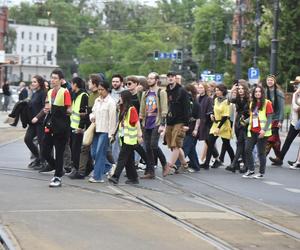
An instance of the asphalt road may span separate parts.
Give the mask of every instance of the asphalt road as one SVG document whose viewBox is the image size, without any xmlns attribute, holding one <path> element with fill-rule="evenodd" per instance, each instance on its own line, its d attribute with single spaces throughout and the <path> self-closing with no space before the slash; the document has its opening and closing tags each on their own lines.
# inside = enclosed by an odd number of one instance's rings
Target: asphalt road
<svg viewBox="0 0 300 250">
<path fill-rule="evenodd" d="M 138 186 L 123 185 L 125 178 L 121 180 L 119 186 L 113 186 L 107 183 L 101 184 L 91 184 L 86 180 L 70 180 L 66 175 L 63 179 L 63 188 L 51 189 L 47 186 L 53 173 L 40 174 L 26 168 L 29 161 L 29 153 L 23 142 L 19 141 L 0 145 L 0 239 L 7 239 L 17 249 L 77 249 L 254 249 L 300 249 L 300 181 L 300 171 L 287 169 L 286 164 L 282 167 L 267 167 L 266 176 L 264 180 L 243 179 L 240 174 L 229 173 L 222 168 L 192 174 L 188 173 L 169 176 L 165 178 L 161 178 L 161 168 L 156 169 L 158 177 L 154 180 L 141 180 Z M 294 159 L 298 149 L 299 139 L 297 138 L 285 160 Z"/>
</svg>

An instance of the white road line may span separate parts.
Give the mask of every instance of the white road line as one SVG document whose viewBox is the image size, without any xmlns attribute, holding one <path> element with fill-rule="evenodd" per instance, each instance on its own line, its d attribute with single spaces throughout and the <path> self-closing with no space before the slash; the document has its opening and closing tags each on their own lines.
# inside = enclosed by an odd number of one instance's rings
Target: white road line
<svg viewBox="0 0 300 250">
<path fill-rule="evenodd" d="M 269 185 L 276 186 L 282 186 L 284 185 L 276 182 L 270 181 L 265 181 L 263 182 Z"/>
<path fill-rule="evenodd" d="M 292 188 L 286 188 L 284 189 L 290 192 L 296 193 L 300 193 L 300 189 Z"/>
</svg>

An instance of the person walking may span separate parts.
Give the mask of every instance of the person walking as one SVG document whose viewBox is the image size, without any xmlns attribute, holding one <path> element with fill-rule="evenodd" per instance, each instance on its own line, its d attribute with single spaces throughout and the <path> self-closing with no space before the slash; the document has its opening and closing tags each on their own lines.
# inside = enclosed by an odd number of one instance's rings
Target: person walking
<svg viewBox="0 0 300 250">
<path fill-rule="evenodd" d="M 32 95 L 29 102 L 29 109 L 33 118 L 29 124 L 25 134 L 24 141 L 34 158 L 34 160 L 27 166 L 36 170 L 39 170 L 46 166 L 45 161 L 42 155 L 42 148 L 44 136 L 44 130 L 43 123 L 44 115 L 42 116 L 39 115 L 43 109 L 45 105 L 45 100 L 47 95 L 44 83 L 44 78 L 38 75 L 34 75 L 31 81 Z M 38 145 L 37 146 L 34 140 L 37 136 Z"/>
<path fill-rule="evenodd" d="M 103 183 L 104 181 L 103 177 L 105 173 L 109 171 L 111 166 L 108 164 L 107 157 L 107 153 L 110 141 L 112 141 L 114 134 L 116 126 L 116 104 L 114 100 L 109 93 L 109 84 L 106 82 L 100 82 L 98 86 L 99 96 L 95 101 L 90 118 L 91 122 L 95 122 L 96 126 L 95 133 L 92 144 L 91 151 L 91 155 L 94 162 L 94 169 L 93 176 L 89 178 L 89 182 L 94 183 Z"/>
<path fill-rule="evenodd" d="M 246 145 L 246 160 L 245 165 L 248 170 L 243 176 L 245 178 L 255 178 L 260 179 L 264 177 L 266 165 L 266 150 L 267 138 L 272 135 L 271 127 L 273 110 L 272 103 L 271 101 L 265 98 L 265 94 L 264 90 L 261 86 L 257 86 L 253 89 L 252 96 L 252 100 L 250 104 L 250 113 Z M 257 151 L 260 164 L 259 167 L 259 173 L 255 175 L 255 168 L 252 151 L 253 151 L 255 145 L 257 145 Z"/>
<path fill-rule="evenodd" d="M 277 83 L 276 78 L 274 75 L 269 75 L 266 80 L 267 87 L 266 90 L 266 98 L 272 102 L 273 109 L 272 120 L 272 127 L 271 125 L 272 134 L 267 140 L 266 151 L 266 155 L 268 155 L 271 149 L 273 149 L 276 157 L 280 157 L 280 152 L 281 142 L 279 134 L 279 130 L 282 126 L 282 125 L 284 118 L 284 109 L 285 99 L 284 94 L 280 87 Z"/>
<path fill-rule="evenodd" d="M 81 150 L 82 143 L 84 130 L 86 127 L 86 120 L 85 122 L 87 112 L 88 102 L 88 95 L 85 91 L 85 84 L 83 80 L 79 77 L 74 77 L 71 81 L 72 90 L 73 94 L 72 109 L 72 113 L 70 118 L 71 122 L 70 127 L 71 125 L 71 151 L 72 167 L 72 171 L 69 175 L 69 179 L 78 179 L 82 177 L 79 173 L 80 154 Z"/>
<path fill-rule="evenodd" d="M 128 184 L 139 184 L 138 175 L 134 163 L 134 151 L 137 144 L 142 142 L 142 133 L 140 127 L 138 114 L 136 108 L 132 104 L 132 94 L 127 90 L 121 92 L 120 99 L 120 112 L 119 116 L 118 125 L 119 138 L 121 147 L 116 169 L 114 173 L 108 180 L 114 184 L 118 184 L 120 176 L 124 168 L 126 168 L 126 175 L 128 179 L 125 183 Z"/>
<path fill-rule="evenodd" d="M 190 117 L 191 112 L 190 107 L 190 102 L 188 94 L 181 85 L 176 82 L 176 72 L 169 72 L 167 75 L 168 87 L 167 85 L 168 106 L 167 123 L 166 121 L 167 126 L 165 130 L 165 139 L 168 146 L 171 150 L 171 157 L 169 161 L 164 168 L 163 175 L 165 177 L 170 173 L 178 158 L 181 163 L 181 167 L 184 171 L 188 169 L 188 165 L 185 159 L 184 153 L 182 149 L 183 145 L 183 141 L 187 130 L 189 129 L 188 124 Z"/>
<path fill-rule="evenodd" d="M 227 89 L 225 85 L 221 84 L 216 86 L 215 92 L 216 96 L 214 101 L 213 114 L 211 114 L 211 119 L 213 122 L 208 139 L 208 149 L 205 162 L 200 166 L 205 169 L 209 169 L 209 165 L 212 154 L 216 160 L 211 168 L 216 168 L 220 165 L 220 161 L 218 158 L 219 155 L 215 149 L 215 143 L 219 136 L 221 138 L 225 149 L 229 154 L 231 161 L 234 159 L 234 152 L 230 144 L 230 140 L 232 137 L 232 131 L 230 121 L 230 103 L 226 97 L 227 93 Z"/>
<path fill-rule="evenodd" d="M 25 82 L 20 82 L 19 86 L 18 95 L 19 93 L 18 97 L 19 101 L 23 100 L 27 98 L 28 98 L 28 90 L 26 86 Z"/>
<path fill-rule="evenodd" d="M 160 136 L 159 131 L 163 130 L 165 126 L 166 122 L 166 118 L 168 109 L 167 102 L 167 95 L 166 91 L 161 89 L 158 87 L 159 77 L 158 73 L 154 72 L 150 72 L 147 79 L 149 90 L 143 92 L 141 99 L 140 116 L 142 122 L 143 128 L 143 137 L 149 164 L 147 166 L 144 175 L 140 179 L 151 179 L 155 178 L 155 167 L 159 154 L 159 148 L 158 144 Z M 162 152 L 160 159 L 163 167 L 166 165 L 166 159 L 164 154 Z"/>
<path fill-rule="evenodd" d="M 54 69 L 51 74 L 51 83 L 52 89 L 48 91 L 44 111 L 47 115 L 45 119 L 45 134 L 43 146 L 43 156 L 47 161 L 51 169 L 55 170 L 54 176 L 51 180 L 49 186 L 52 187 L 59 187 L 62 185 L 62 181 L 61 177 L 64 175 L 63 166 L 64 161 L 63 157 L 66 144 L 69 138 L 70 125 L 70 121 L 69 116 L 71 113 L 71 106 L 72 102 L 70 92 L 66 89 L 61 87 L 63 76 L 63 72 L 59 69 Z M 55 149 L 55 159 L 53 156 L 53 146 Z"/>
<path fill-rule="evenodd" d="M 235 156 L 232 162 L 226 169 L 226 170 L 234 172 L 238 170 L 242 173 L 246 173 L 245 168 L 240 169 L 240 164 L 239 159 L 242 158 L 243 165 L 245 165 L 245 156 L 246 158 L 245 149 L 245 143 L 247 136 L 247 131 L 248 125 L 247 127 L 246 121 L 249 117 L 249 109 L 250 99 L 248 86 L 244 83 L 237 83 L 232 87 L 231 91 L 231 95 L 229 99 L 235 106 L 235 116 L 234 129 L 237 141 L 237 145 L 236 149 Z"/>
<path fill-rule="evenodd" d="M 4 102 L 2 107 L 2 111 L 8 112 L 6 111 L 8 111 L 8 107 L 10 102 L 11 94 L 10 87 L 8 82 L 7 82 L 3 84 L 2 89 L 4 98 Z"/>
</svg>

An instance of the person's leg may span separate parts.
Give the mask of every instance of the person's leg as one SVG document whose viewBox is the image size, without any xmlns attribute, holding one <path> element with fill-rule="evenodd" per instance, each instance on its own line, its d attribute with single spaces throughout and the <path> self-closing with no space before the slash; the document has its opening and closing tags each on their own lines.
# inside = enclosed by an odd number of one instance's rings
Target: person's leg
<svg viewBox="0 0 300 250">
<path fill-rule="evenodd" d="M 131 151 L 133 151 L 133 148 L 128 145 L 124 143 L 123 143 L 121 147 L 120 152 L 117 163 L 117 166 L 114 174 L 113 177 L 114 178 L 117 180 L 119 180 L 121 174 L 125 166 L 128 161 L 129 157 L 131 157 Z"/>
<path fill-rule="evenodd" d="M 190 160 L 190 167 L 197 171 L 201 170 L 200 169 L 200 166 L 198 156 L 196 151 L 197 139 L 198 138 L 192 137 L 191 144 L 191 149 L 188 155 L 188 156 Z"/>
<path fill-rule="evenodd" d="M 230 144 L 230 140 L 228 139 L 222 138 L 223 144 L 225 149 L 225 153 L 227 151 L 230 157 L 231 161 L 232 162 L 234 158 L 234 152 Z"/>
<path fill-rule="evenodd" d="M 72 157 L 73 167 L 78 171 L 79 169 L 80 155 L 82 143 L 83 138 L 83 134 L 81 133 L 72 133 L 72 149 L 71 154 L 72 152 Z"/>
<path fill-rule="evenodd" d="M 93 176 L 95 180 L 100 180 L 102 179 L 104 174 L 106 161 L 107 161 L 106 157 L 108 146 L 109 141 L 107 133 L 100 133 L 98 139 L 96 149 L 96 153 L 94 169 L 94 174 Z"/>
<path fill-rule="evenodd" d="M 217 152 L 215 151 L 214 150 L 216 141 L 218 137 L 213 135 L 214 134 L 210 134 L 207 141 L 208 148 L 207 151 L 206 159 L 203 165 L 203 169 L 204 168 L 208 169 L 209 167 L 209 165 L 211 158 L 212 155 L 216 158 L 217 157 L 219 156 L 213 155 L 214 154 Z"/>
<path fill-rule="evenodd" d="M 33 142 L 34 137 L 37 135 L 35 125 L 29 125 L 26 132 L 24 139 L 24 141 L 28 148 L 37 160 L 38 158 L 39 160 L 39 151 L 37 147 Z"/>
<path fill-rule="evenodd" d="M 286 154 L 290 147 L 290 146 L 299 133 L 299 130 L 296 130 L 294 126 L 292 125 L 291 124 L 286 138 L 281 150 L 279 157 L 282 161 L 283 160 Z"/>
<path fill-rule="evenodd" d="M 260 162 L 260 166 L 259 170 L 260 174 L 264 174 L 265 173 L 266 163 L 266 154 L 265 150 L 266 148 L 267 138 L 263 137 L 265 138 L 259 138 L 257 141 L 257 145 L 258 157 Z"/>
<path fill-rule="evenodd" d="M 83 146 L 82 145 L 80 154 L 79 169 L 79 174 L 83 176 L 85 176 L 86 171 L 87 169 L 87 165 L 90 160 L 91 156 L 90 155 L 90 151 L 91 147 L 89 146 Z"/>
<path fill-rule="evenodd" d="M 53 139 L 55 150 L 55 172 L 54 176 L 58 177 L 62 177 L 63 175 L 64 156 L 64 152 L 69 136 L 68 134 L 59 134 L 57 135 L 53 135 Z"/>
<path fill-rule="evenodd" d="M 207 143 L 208 142 L 204 141 L 203 148 L 202 149 L 200 158 L 201 162 L 204 162 L 206 158 L 208 148 Z"/>
<path fill-rule="evenodd" d="M 248 170 L 253 172 L 255 169 L 253 156 L 252 152 L 254 148 L 254 147 L 257 142 L 258 135 L 254 133 L 251 133 L 251 137 L 247 137 L 245 152 L 246 152 L 246 160 L 245 165 Z"/>
<path fill-rule="evenodd" d="M 126 171 L 127 177 L 128 179 L 132 181 L 136 181 L 138 180 L 138 176 L 134 163 L 134 146 L 130 145 L 127 146 L 130 148 L 132 148 L 130 152 L 126 163 L 125 164 Z"/>
<path fill-rule="evenodd" d="M 155 154 L 154 156 L 154 151 L 151 146 L 151 139 L 153 131 L 153 129 L 145 129 L 143 134 L 145 147 L 146 148 L 146 152 L 148 157 L 148 163 L 146 166 L 146 168 L 145 175 L 149 174 L 154 175 L 155 171 L 154 167 L 155 165 L 155 158 L 154 160 Z"/>
<path fill-rule="evenodd" d="M 166 166 L 167 162 L 166 158 L 161 148 L 159 146 L 156 152 L 154 152 L 154 153 L 156 161 L 156 163 L 158 158 L 160 162 L 162 167 L 164 168 Z M 156 164 L 157 166 L 157 163 Z"/>
</svg>

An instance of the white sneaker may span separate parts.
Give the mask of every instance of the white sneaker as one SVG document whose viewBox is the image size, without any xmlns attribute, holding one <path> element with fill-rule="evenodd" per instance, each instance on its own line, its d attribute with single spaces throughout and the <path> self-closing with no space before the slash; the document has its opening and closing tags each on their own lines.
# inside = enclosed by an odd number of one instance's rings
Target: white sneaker
<svg viewBox="0 0 300 250">
<path fill-rule="evenodd" d="M 254 178 L 257 179 L 263 179 L 264 177 L 264 175 L 259 173 L 259 174 L 254 175 Z"/>
<path fill-rule="evenodd" d="M 254 178 L 255 172 L 253 171 L 249 171 L 249 170 L 241 177 L 246 178 Z"/>
<path fill-rule="evenodd" d="M 107 174 L 108 178 L 112 177 L 114 175 L 116 168 L 116 164 L 112 164 L 112 166 L 110 170 Z"/>
<path fill-rule="evenodd" d="M 53 177 L 50 182 L 49 187 L 61 187 L 61 178 L 57 177 Z"/>
<path fill-rule="evenodd" d="M 104 180 L 103 179 L 97 180 L 92 177 L 90 177 L 88 181 L 92 183 L 104 183 Z"/>
</svg>

